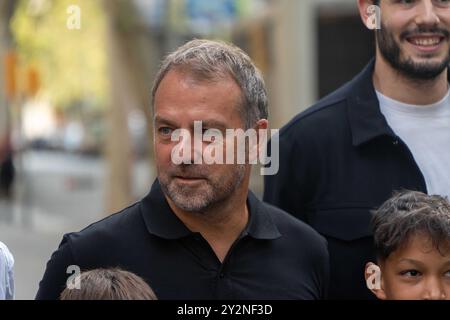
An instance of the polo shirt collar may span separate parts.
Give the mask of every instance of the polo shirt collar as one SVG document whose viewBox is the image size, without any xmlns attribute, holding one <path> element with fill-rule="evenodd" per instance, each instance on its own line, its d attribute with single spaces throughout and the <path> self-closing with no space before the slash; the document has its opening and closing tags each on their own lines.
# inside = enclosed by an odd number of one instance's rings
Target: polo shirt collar
<svg viewBox="0 0 450 320">
<path fill-rule="evenodd" d="M 249 191 L 248 198 L 247 202 L 249 211 L 249 222 L 245 230 L 248 234 L 250 236 L 256 239 L 265 240 L 273 240 L 281 237 L 282 236 L 277 227 L 273 221 L 268 211 L 268 207 L 259 200 L 253 193 L 254 192 Z"/>
<path fill-rule="evenodd" d="M 149 194 L 141 201 L 141 212 L 147 228 L 150 233 L 164 239 L 171 240 L 180 239 L 193 234 L 174 213 L 170 207 L 165 197 L 158 180 L 153 183 Z"/>
<path fill-rule="evenodd" d="M 183 238 L 194 234 L 183 223 L 175 214 L 170 207 L 165 197 L 158 180 L 156 180 L 152 186 L 150 193 L 141 201 L 141 212 L 148 232 L 161 238 L 169 240 L 174 240 Z M 243 235 L 247 235 L 256 239 L 261 239 L 270 240 L 279 238 L 281 235 L 278 229 L 272 220 L 266 208 L 262 203 L 250 190 L 247 201 L 250 216 L 247 226 L 244 230 Z"/>
</svg>

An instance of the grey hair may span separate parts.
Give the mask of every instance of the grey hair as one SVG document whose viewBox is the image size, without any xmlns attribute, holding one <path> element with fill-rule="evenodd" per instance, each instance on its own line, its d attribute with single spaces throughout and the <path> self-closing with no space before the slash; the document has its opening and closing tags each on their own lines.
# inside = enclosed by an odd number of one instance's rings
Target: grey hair
<svg viewBox="0 0 450 320">
<path fill-rule="evenodd" d="M 205 81 L 209 82 L 218 81 L 231 77 L 241 89 L 242 97 L 242 102 L 239 107 L 244 125 L 247 129 L 253 127 L 257 121 L 268 118 L 268 99 L 263 76 L 247 54 L 242 50 L 234 45 L 220 41 L 202 40 L 197 39 L 189 42 L 179 48 L 164 59 L 155 79 L 152 90 L 152 110 L 154 106 L 155 94 L 161 82 L 168 72 L 174 69 L 179 70 L 188 74 L 198 81 Z"/>
<path fill-rule="evenodd" d="M 435 195 L 430 196 L 420 192 L 414 191 L 404 191 L 395 193 L 393 197 L 388 200 L 377 210 L 373 212 L 372 224 L 374 231 L 374 240 L 376 252 L 379 259 L 384 260 L 388 258 L 390 254 L 407 243 L 411 236 L 415 234 L 422 234 L 426 236 L 431 240 L 432 246 L 442 254 L 450 249 L 450 204 L 447 198 Z"/>
</svg>

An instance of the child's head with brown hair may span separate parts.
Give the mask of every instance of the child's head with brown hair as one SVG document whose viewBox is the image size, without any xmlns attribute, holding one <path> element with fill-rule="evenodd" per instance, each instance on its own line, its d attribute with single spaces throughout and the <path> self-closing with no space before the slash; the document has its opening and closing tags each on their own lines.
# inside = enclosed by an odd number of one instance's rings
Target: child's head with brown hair
<svg viewBox="0 0 450 320">
<path fill-rule="evenodd" d="M 370 289 L 380 299 L 397 300 L 450 299 L 450 204 L 447 198 L 435 195 L 427 195 L 421 192 L 409 191 L 403 191 L 395 195 L 374 212 L 373 223 L 375 248 L 377 255 L 377 264 L 371 262 L 366 265 L 366 278 Z"/>
<path fill-rule="evenodd" d="M 80 289 L 74 289 L 66 288 L 61 294 L 60 300 L 157 300 L 156 295 L 146 282 L 140 277 L 133 273 L 116 268 L 110 269 L 96 269 L 81 273 L 80 278 Z"/>
</svg>

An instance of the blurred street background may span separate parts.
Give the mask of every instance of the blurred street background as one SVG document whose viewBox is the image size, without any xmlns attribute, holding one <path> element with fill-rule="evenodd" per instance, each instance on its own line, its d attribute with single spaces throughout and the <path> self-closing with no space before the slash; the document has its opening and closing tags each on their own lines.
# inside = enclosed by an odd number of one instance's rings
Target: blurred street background
<svg viewBox="0 0 450 320">
<path fill-rule="evenodd" d="M 270 119 L 272 128 L 280 128 L 296 114 L 352 78 L 371 58 L 373 50 L 373 36 L 361 23 L 354 0 L 0 0 L 0 240 L 7 245 L 15 256 L 16 299 L 33 299 L 48 260 L 65 233 L 78 230 L 138 200 L 147 193 L 155 177 L 152 159 L 152 126 L 150 116 L 150 91 L 155 73 L 162 58 L 183 43 L 194 38 L 221 39 L 235 43 L 249 54 L 264 74 L 270 97 Z M 263 189 L 262 178 L 256 169 L 250 186 L 260 196 Z"/>
</svg>

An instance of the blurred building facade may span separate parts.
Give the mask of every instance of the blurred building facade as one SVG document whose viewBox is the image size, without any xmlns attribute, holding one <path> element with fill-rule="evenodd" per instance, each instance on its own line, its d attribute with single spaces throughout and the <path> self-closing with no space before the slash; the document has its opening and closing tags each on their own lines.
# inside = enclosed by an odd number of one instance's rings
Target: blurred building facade
<svg viewBox="0 0 450 320">
<path fill-rule="evenodd" d="M 271 98 L 271 118 L 273 127 L 280 127 L 295 115 L 338 87 L 358 73 L 373 55 L 373 36 L 361 23 L 355 0 L 222 0 L 214 1 L 192 0 L 158 0 L 144 1 L 136 0 L 136 3 L 143 13 L 143 19 L 148 21 L 149 34 L 153 35 L 155 47 L 155 56 L 160 58 L 184 42 L 195 37 L 220 38 L 234 42 L 248 52 L 265 75 Z M 145 15 L 145 7 L 141 3 L 146 3 L 149 10 Z"/>
</svg>

